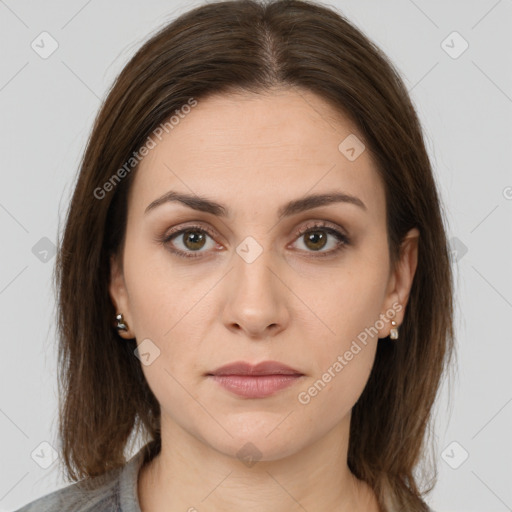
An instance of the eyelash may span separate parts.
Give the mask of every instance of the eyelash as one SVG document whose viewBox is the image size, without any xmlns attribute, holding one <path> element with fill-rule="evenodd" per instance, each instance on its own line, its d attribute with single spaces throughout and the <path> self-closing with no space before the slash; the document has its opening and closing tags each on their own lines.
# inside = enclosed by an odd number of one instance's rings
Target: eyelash
<svg viewBox="0 0 512 512">
<path fill-rule="evenodd" d="M 328 223 L 316 221 L 296 231 L 294 235 L 297 239 L 310 232 L 322 230 L 332 235 L 338 239 L 338 244 L 335 248 L 328 251 L 321 252 L 307 251 L 312 253 L 313 257 L 326 257 L 335 255 L 348 245 L 350 245 L 350 241 L 348 237 L 337 229 L 331 227 Z M 213 240 L 215 236 L 211 229 L 197 225 L 190 225 L 178 230 L 172 231 L 157 240 L 160 243 L 167 247 L 173 253 L 182 258 L 194 258 L 201 257 L 201 251 L 191 251 L 181 251 L 168 245 L 171 240 L 188 231 L 195 231 L 210 236 Z"/>
</svg>

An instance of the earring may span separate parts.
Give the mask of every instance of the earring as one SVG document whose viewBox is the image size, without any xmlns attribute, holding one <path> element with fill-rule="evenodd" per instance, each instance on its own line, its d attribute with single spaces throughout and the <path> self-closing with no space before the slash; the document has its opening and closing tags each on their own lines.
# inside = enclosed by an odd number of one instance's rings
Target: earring
<svg viewBox="0 0 512 512">
<path fill-rule="evenodd" d="M 117 323 L 116 327 L 118 331 L 127 331 L 128 329 L 128 327 L 123 318 L 123 315 L 121 314 L 117 314 L 116 317 Z"/>
<path fill-rule="evenodd" d="M 391 322 L 391 323 L 393 327 L 390 330 L 390 339 L 394 340 L 398 339 L 399 336 L 397 324 L 393 319 Z"/>
</svg>

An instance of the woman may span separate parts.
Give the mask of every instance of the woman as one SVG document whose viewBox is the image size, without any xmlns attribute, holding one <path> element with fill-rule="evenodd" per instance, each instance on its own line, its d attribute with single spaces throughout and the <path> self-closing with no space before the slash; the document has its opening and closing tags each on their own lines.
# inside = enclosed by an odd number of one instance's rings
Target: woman
<svg viewBox="0 0 512 512">
<path fill-rule="evenodd" d="M 19 510 L 208 511 L 422 511 L 429 510 L 415 469 L 424 461 L 427 431 L 440 381 L 453 353 L 452 275 L 440 203 L 419 122 L 403 82 L 389 61 L 363 34 L 336 12 L 315 2 L 279 1 L 264 3 L 249 1 L 217 2 L 192 9 L 162 29 L 143 46 L 121 72 L 98 115 L 81 166 L 56 262 L 59 308 L 61 409 L 59 433 L 67 478 L 76 482 Z M 139 435 L 145 444 L 127 462 L 125 453 Z"/>
</svg>

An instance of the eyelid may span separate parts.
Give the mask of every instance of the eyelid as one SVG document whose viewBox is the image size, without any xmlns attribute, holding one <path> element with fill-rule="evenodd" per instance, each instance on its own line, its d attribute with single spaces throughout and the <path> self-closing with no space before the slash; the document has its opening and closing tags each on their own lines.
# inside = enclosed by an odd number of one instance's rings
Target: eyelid
<svg viewBox="0 0 512 512">
<path fill-rule="evenodd" d="M 321 220 L 313 220 L 305 222 L 307 224 L 302 223 L 299 227 L 294 230 L 294 236 L 300 236 L 311 230 L 316 229 L 326 229 L 330 228 L 338 232 L 348 239 L 348 234 L 345 229 L 338 225 L 329 221 Z"/>
</svg>

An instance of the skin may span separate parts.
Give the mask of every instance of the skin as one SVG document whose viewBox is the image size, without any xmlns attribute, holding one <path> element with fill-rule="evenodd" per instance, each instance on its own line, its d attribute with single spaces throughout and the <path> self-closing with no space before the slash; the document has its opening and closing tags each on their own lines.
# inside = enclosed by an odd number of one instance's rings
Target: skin
<svg viewBox="0 0 512 512">
<path fill-rule="evenodd" d="M 347 455 L 351 410 L 365 387 L 373 364 L 378 340 L 390 334 L 390 318 L 348 363 L 307 404 L 299 403 L 298 395 L 312 386 L 349 348 L 358 335 L 392 309 L 398 326 L 402 323 L 417 262 L 418 230 L 411 230 L 405 239 L 400 264 L 393 271 L 388 255 L 384 188 L 368 150 L 351 162 L 337 147 L 350 134 L 359 134 L 356 127 L 313 93 L 283 88 L 264 95 L 216 95 L 202 101 L 143 158 L 130 190 L 125 243 L 118 258 L 112 258 L 110 294 L 117 311 L 122 313 L 129 329 L 121 334 L 125 339 L 136 337 L 138 345 L 148 337 L 161 353 L 151 364 L 142 366 L 147 382 L 161 405 L 162 452 L 139 472 L 138 493 L 142 511 L 216 511 L 317 512 L 329 510 L 379 511 L 372 489 L 349 472 Z M 241 360 L 255 363 L 266 360 L 281 361 L 305 374 L 297 383 L 268 398 L 250 399 L 235 396 L 204 375 L 224 364 Z M 333 203 L 277 220 L 280 205 L 310 193 L 341 191 L 360 198 L 367 210 L 350 203 Z M 224 218 L 192 209 L 177 202 L 167 202 L 145 213 L 146 206 L 169 190 L 206 196 L 228 207 L 232 216 Z M 328 240 L 307 245 L 307 236 L 294 234 L 312 221 L 324 221 L 348 234 L 350 242 L 334 255 L 323 258 L 316 255 L 336 248 L 337 238 L 316 227 Z M 193 223 L 212 230 L 215 236 L 207 235 L 203 245 L 180 234 L 166 245 L 155 241 L 175 227 L 188 227 Z M 262 253 L 249 264 L 235 250 L 248 235 L 260 244 Z M 257 448 L 260 459 L 249 467 L 236 454 L 249 442 Z M 173 246 L 200 256 L 196 258 L 180 258 L 168 249 Z"/>
</svg>

